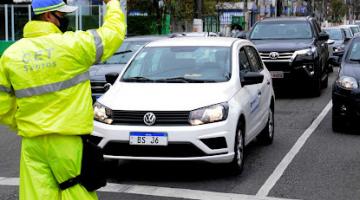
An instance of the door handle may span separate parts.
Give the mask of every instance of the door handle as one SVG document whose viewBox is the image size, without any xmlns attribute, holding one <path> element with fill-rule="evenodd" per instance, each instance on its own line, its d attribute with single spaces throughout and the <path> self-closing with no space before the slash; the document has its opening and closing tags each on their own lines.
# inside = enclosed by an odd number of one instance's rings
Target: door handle
<svg viewBox="0 0 360 200">
<path fill-rule="evenodd" d="M 268 79 L 267 81 L 267 85 L 270 85 L 270 81 Z"/>
</svg>

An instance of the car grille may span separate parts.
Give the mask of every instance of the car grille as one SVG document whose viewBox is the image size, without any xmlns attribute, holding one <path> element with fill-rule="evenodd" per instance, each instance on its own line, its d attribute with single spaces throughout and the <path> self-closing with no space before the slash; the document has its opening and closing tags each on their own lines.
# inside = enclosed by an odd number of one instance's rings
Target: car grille
<svg viewBox="0 0 360 200">
<path fill-rule="evenodd" d="M 154 125 L 152 126 L 161 125 L 190 125 L 188 121 L 189 116 L 190 112 L 188 111 L 126 111 L 114 110 L 112 113 L 113 124 L 123 124 L 140 125 L 144 125 L 145 127 L 144 119 L 144 115 L 149 112 L 150 112 L 154 113 L 156 117 L 156 121 Z"/>
<path fill-rule="evenodd" d="M 91 81 L 91 89 L 93 94 L 98 93 L 102 94 L 105 93 L 104 84 L 105 86 L 106 82 L 95 82 Z"/>
<path fill-rule="evenodd" d="M 128 143 L 118 142 L 109 142 L 103 149 L 105 155 L 120 156 L 144 157 L 199 157 L 208 155 L 191 143 L 169 143 L 168 146 L 149 146 L 129 145 Z"/>
<path fill-rule="evenodd" d="M 271 53 L 273 52 L 260 52 L 260 55 L 263 61 L 266 62 L 291 62 L 291 59 L 294 53 L 295 52 L 276 52 L 274 53 L 278 53 L 278 57 L 276 58 L 271 57 Z"/>
</svg>

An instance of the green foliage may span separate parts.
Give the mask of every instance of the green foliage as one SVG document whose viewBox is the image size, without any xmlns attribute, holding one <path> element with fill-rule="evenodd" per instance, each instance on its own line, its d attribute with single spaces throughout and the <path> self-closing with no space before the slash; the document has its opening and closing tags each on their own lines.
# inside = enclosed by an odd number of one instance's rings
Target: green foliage
<svg viewBox="0 0 360 200">
<path fill-rule="evenodd" d="M 330 17 L 329 22 L 337 23 L 341 23 L 347 11 L 346 4 L 345 6 L 344 1 L 340 0 L 331 0 L 330 5 L 330 9 L 331 9 L 330 13 Z"/>
<path fill-rule="evenodd" d="M 128 34 L 129 36 L 140 35 L 146 35 L 153 34 L 157 34 L 157 32 L 156 17 L 152 16 L 128 16 L 127 20 L 128 30 L 127 28 Z"/>
</svg>

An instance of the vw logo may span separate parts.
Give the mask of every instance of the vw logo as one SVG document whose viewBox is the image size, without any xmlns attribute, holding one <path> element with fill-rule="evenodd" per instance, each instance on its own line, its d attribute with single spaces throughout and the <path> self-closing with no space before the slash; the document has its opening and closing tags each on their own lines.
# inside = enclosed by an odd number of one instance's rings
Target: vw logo
<svg viewBox="0 0 360 200">
<path fill-rule="evenodd" d="M 269 55 L 270 59 L 274 59 L 272 60 L 278 59 L 279 55 L 279 53 L 277 52 L 271 52 Z"/>
<path fill-rule="evenodd" d="M 156 117 L 154 113 L 150 112 L 149 112 L 145 114 L 143 118 L 145 124 L 149 126 L 153 125 L 155 123 L 156 119 Z"/>
</svg>

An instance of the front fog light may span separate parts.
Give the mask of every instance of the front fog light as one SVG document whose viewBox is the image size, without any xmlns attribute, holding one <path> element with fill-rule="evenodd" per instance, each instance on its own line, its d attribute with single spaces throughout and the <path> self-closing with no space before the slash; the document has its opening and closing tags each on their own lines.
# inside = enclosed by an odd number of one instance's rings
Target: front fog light
<svg viewBox="0 0 360 200">
<path fill-rule="evenodd" d="M 226 103 L 220 103 L 222 104 L 218 104 L 195 110 L 190 113 L 189 122 L 192 125 L 198 125 L 215 122 L 226 120 L 228 113 L 228 104 Z"/>
<path fill-rule="evenodd" d="M 94 107 L 94 119 L 101 122 L 108 124 L 112 124 L 113 121 L 111 117 L 112 115 L 112 110 L 104 106 L 97 102 L 96 102 L 93 107 Z"/>
<path fill-rule="evenodd" d="M 356 79 L 352 77 L 346 76 L 341 76 L 336 82 L 338 86 L 344 89 L 349 90 L 357 89 L 358 88 L 358 84 Z"/>
</svg>

